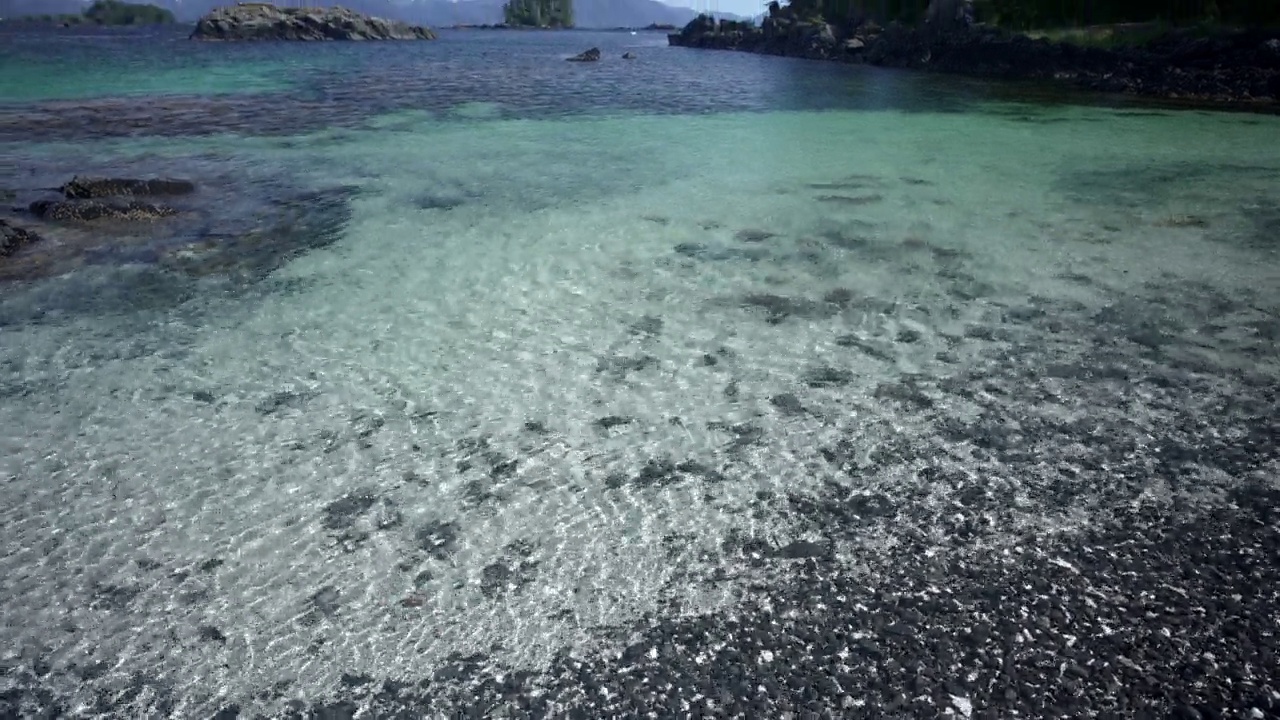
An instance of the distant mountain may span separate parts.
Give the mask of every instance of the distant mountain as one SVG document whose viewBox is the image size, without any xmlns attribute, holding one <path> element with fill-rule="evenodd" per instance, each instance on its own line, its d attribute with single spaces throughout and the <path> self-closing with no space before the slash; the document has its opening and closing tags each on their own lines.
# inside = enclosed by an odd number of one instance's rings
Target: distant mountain
<svg viewBox="0 0 1280 720">
<path fill-rule="evenodd" d="M 502 22 L 502 0 L 328 0 L 309 0 L 315 4 L 338 4 L 356 11 L 376 16 L 434 26 L 494 24 Z M 691 8 L 670 6 L 656 0 L 575 0 L 575 17 L 578 28 L 642 27 L 655 23 L 683 26 L 697 15 Z M 34 14 L 79 13 L 88 3 L 80 0 L 0 0 L 0 18 Z M 132 0 L 136 2 L 148 2 L 171 10 L 181 21 L 193 21 L 217 7 L 230 4 L 235 0 Z M 279 5 L 297 4 L 298 0 L 276 0 Z M 726 12 L 722 18 L 741 19 Z"/>
<path fill-rule="evenodd" d="M 83 11 L 89 4 L 80 0 L 0 0 L 0 17 L 9 18 L 30 15 L 44 15 L 77 14 Z"/>
</svg>

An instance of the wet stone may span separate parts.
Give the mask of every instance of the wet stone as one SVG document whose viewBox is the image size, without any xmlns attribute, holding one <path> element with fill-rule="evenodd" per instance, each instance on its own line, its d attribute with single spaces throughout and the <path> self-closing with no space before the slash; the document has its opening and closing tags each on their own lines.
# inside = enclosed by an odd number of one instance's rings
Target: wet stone
<svg viewBox="0 0 1280 720">
<path fill-rule="evenodd" d="M 764 310 L 769 324 L 778 324 L 791 317 L 817 320 L 833 318 L 840 312 L 840 306 L 832 302 L 810 300 L 805 297 L 788 297 L 765 292 L 756 292 L 742 297 L 740 304 L 747 309 Z"/>
<path fill-rule="evenodd" d="M 963 334 L 965 338 L 993 341 L 997 340 L 995 329 L 986 325 L 971 325 L 966 327 Z"/>
<path fill-rule="evenodd" d="M 451 210 L 466 204 L 468 199 L 462 195 L 433 192 L 428 192 L 417 196 L 414 200 L 414 206 L 423 210 Z"/>
<path fill-rule="evenodd" d="M 718 470 L 698 461 L 688 460 L 677 463 L 669 459 L 650 459 L 635 476 L 629 476 L 620 472 L 614 472 L 606 477 L 605 486 L 610 489 L 617 489 L 629 484 L 637 488 L 660 488 L 694 479 L 700 479 L 706 482 L 715 483 L 725 482 L 725 476 Z"/>
<path fill-rule="evenodd" d="M 848 231 L 831 230 L 820 234 L 821 239 L 830 245 L 845 250 L 855 251 L 870 249 L 873 245 L 873 240 L 863 235 Z"/>
<path fill-rule="evenodd" d="M 313 609 L 322 615 L 329 616 L 335 615 L 340 607 L 340 591 L 332 586 L 324 586 L 312 595 L 309 602 Z"/>
<path fill-rule="evenodd" d="M 491 478 L 496 479 L 507 478 L 515 475 L 518 468 L 518 459 L 505 460 L 505 459 L 492 464 L 489 474 Z"/>
<path fill-rule="evenodd" d="M 435 521 L 422 526 L 416 531 L 415 536 L 419 548 L 426 552 L 432 557 L 441 560 L 447 559 L 456 549 L 460 528 L 455 522 Z"/>
<path fill-rule="evenodd" d="M 908 407 L 921 410 L 933 408 L 934 400 L 922 392 L 920 388 L 911 382 L 901 382 L 899 383 L 881 383 L 875 390 L 874 397 L 878 399 L 896 401 Z"/>
<path fill-rule="evenodd" d="M 526 558 L 532 555 L 536 548 L 535 544 L 529 540 L 521 538 L 512 541 L 504 547 L 504 551 L 511 555 L 518 557 Z"/>
<path fill-rule="evenodd" d="M 484 567 L 481 574 L 480 588 L 481 592 L 486 598 L 495 599 L 511 593 L 518 593 L 536 578 L 536 571 L 538 563 L 532 561 L 524 560 L 514 563 L 503 560 L 499 560 Z"/>
<path fill-rule="evenodd" d="M 597 364 L 597 372 L 610 375 L 620 380 L 625 379 L 630 373 L 643 371 L 660 365 L 657 358 L 649 355 L 639 355 L 637 356 L 616 356 L 599 358 Z"/>
<path fill-rule="evenodd" d="M 850 334 L 837 337 L 834 342 L 837 346 L 856 349 L 869 356 L 882 361 L 891 362 L 894 357 L 887 351 L 878 347 L 869 341 L 863 339 L 855 335 Z"/>
<path fill-rule="evenodd" d="M 265 415 L 270 415 L 284 409 L 295 409 L 300 407 L 307 401 L 313 397 L 314 393 L 287 390 L 274 393 L 257 404 L 255 408 L 258 413 Z"/>
<path fill-rule="evenodd" d="M 743 229 L 735 233 L 734 239 L 741 242 L 752 243 L 758 243 L 766 241 L 777 236 L 777 234 L 772 232 L 758 229 Z"/>
<path fill-rule="evenodd" d="M 706 255 L 709 249 L 707 245 L 696 243 L 682 243 L 674 246 L 674 251 L 678 254 L 686 257 L 695 258 L 700 258 Z"/>
<path fill-rule="evenodd" d="M 782 393 L 774 396 L 770 398 L 770 404 L 779 412 L 784 415 L 791 416 L 796 416 L 805 414 L 806 410 L 798 397 L 790 393 Z"/>
<path fill-rule="evenodd" d="M 777 549 L 776 556 L 787 559 L 795 559 L 816 558 L 828 555 L 828 548 L 822 544 L 810 541 L 802 540 L 797 540 Z"/>
<path fill-rule="evenodd" d="M 370 491 L 365 490 L 348 494 L 326 505 L 324 512 L 323 526 L 330 530 L 338 530 L 351 528 L 361 514 L 367 511 L 377 503 L 377 497 Z"/>
<path fill-rule="evenodd" d="M 743 260 L 751 262 L 756 262 L 770 257 L 770 252 L 767 248 L 751 247 L 727 247 L 720 245 L 697 243 L 682 243 L 674 246 L 674 252 L 684 257 L 701 261 L 728 261 Z"/>
<path fill-rule="evenodd" d="M 885 198 L 881 195 L 877 194 L 873 194 L 857 196 L 833 194 L 827 195 L 820 195 L 816 197 L 816 201 L 824 203 L 848 206 L 863 206 L 881 202 Z"/>
<path fill-rule="evenodd" d="M 228 641 L 226 637 L 216 626 L 206 625 L 197 629 L 197 636 L 201 641 L 210 642 L 216 642 L 225 644 Z"/>
<path fill-rule="evenodd" d="M 123 586 L 103 583 L 99 583 L 94 585 L 90 607 L 97 609 L 120 611 L 127 609 L 128 605 L 142 592 L 139 588 L 131 586 Z"/>
<path fill-rule="evenodd" d="M 824 302 L 842 307 L 846 307 L 854 303 L 856 296 L 852 291 L 846 288 L 836 288 L 824 294 L 823 299 Z"/>
<path fill-rule="evenodd" d="M 90 222 L 102 220 L 143 221 L 155 220 L 176 215 L 178 211 L 170 207 L 138 201 L 112 201 L 86 200 L 68 201 L 40 200 L 31 204 L 28 211 L 38 219 L 54 222 Z"/>
<path fill-rule="evenodd" d="M 805 371 L 799 379 L 806 385 L 813 388 L 828 388 L 846 385 L 853 381 L 855 376 L 851 371 L 839 369 L 828 366 L 821 366 Z"/>
<path fill-rule="evenodd" d="M 595 421 L 595 425 L 601 429 L 607 431 L 617 427 L 625 426 L 634 422 L 634 418 L 623 416 L 611 415 L 600 418 Z"/>
<path fill-rule="evenodd" d="M 731 424 L 720 422 L 709 422 L 708 428 L 726 432 L 732 435 L 733 439 L 729 446 L 728 450 L 739 450 L 758 443 L 764 438 L 764 430 L 760 426 L 750 423 Z"/>
<path fill-rule="evenodd" d="M 630 330 L 631 334 L 642 335 L 652 337 L 659 335 L 662 331 L 663 327 L 663 320 L 658 316 L 645 315 L 631 325 Z"/>
</svg>

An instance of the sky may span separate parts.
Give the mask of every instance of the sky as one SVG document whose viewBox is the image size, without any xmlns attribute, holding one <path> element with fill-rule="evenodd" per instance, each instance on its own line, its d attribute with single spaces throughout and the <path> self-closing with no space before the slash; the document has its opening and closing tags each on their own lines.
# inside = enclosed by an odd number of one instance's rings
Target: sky
<svg viewBox="0 0 1280 720">
<path fill-rule="evenodd" d="M 767 4 L 767 0 L 661 0 L 669 5 L 690 7 L 700 10 L 709 10 L 725 12 L 748 16 L 755 15 L 761 13 Z"/>
</svg>

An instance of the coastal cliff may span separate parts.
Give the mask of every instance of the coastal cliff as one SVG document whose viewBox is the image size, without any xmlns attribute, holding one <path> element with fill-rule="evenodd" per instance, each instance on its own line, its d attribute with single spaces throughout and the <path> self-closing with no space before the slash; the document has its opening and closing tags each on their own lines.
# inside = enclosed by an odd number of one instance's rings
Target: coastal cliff
<svg viewBox="0 0 1280 720">
<path fill-rule="evenodd" d="M 367 16 L 341 7 L 321 8 L 282 8 L 266 3 L 239 3 L 233 6 L 219 8 L 200 19 L 190 38 L 202 40 L 282 40 L 305 41 L 344 40 L 428 40 L 437 37 L 430 29 L 401 22 Z"/>
<path fill-rule="evenodd" d="M 1186 31 L 1171 31 L 1130 47 L 1088 47 L 1039 39 L 980 25 L 954 25 L 948 28 L 910 27 L 894 23 L 882 28 L 870 22 L 843 33 L 838 26 L 815 20 L 802 20 L 784 15 L 765 18 L 760 26 L 716 21 L 704 14 L 667 38 L 672 46 L 731 50 L 1008 79 L 1054 81 L 1092 90 L 1231 104 L 1274 105 L 1280 102 L 1280 33 L 1258 30 L 1199 35 Z"/>
</svg>

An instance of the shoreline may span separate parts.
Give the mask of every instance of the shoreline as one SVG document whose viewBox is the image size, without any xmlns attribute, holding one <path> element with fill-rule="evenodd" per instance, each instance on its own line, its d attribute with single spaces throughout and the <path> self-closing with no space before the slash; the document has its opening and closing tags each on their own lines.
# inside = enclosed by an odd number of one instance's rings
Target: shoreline
<svg viewBox="0 0 1280 720">
<path fill-rule="evenodd" d="M 869 24 L 843 36 L 835 26 L 823 23 L 794 21 L 788 18 L 767 18 L 760 27 L 718 23 L 702 15 L 681 30 L 667 35 L 670 47 L 725 50 L 1004 80 L 1044 82 L 1059 88 L 1160 100 L 1182 106 L 1280 113 L 1280 30 L 1246 30 L 1199 36 L 1187 31 L 1169 31 L 1144 44 L 1131 47 L 1102 48 L 1039 39 L 982 26 L 939 30 L 917 29 L 894 24 L 882 28 Z"/>
</svg>

